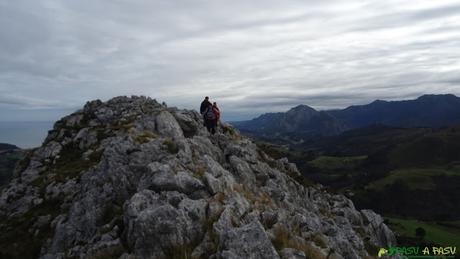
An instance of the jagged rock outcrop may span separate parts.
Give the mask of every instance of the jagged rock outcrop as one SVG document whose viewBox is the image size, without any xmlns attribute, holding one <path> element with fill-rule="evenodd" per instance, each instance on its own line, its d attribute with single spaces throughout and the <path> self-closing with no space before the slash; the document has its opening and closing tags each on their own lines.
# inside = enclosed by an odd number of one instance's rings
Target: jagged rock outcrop
<svg viewBox="0 0 460 259">
<path fill-rule="evenodd" d="M 249 140 L 240 135 L 228 125 L 223 124 L 216 135 L 210 136 L 202 125 L 202 118 L 197 112 L 170 108 L 146 97 L 117 97 L 107 102 L 93 101 L 86 104 L 84 108 L 58 121 L 41 147 L 30 152 L 17 169 L 16 176 L 2 192 L 0 198 L 0 257 L 17 258 L 234 258 L 365 258 L 376 255 L 378 247 L 395 245 L 394 235 L 385 225 L 381 217 L 370 210 L 357 211 L 350 200 L 343 196 L 327 193 L 319 187 L 303 185 L 295 180 L 300 176 L 297 168 L 285 159 L 273 160 L 261 151 Z"/>
</svg>

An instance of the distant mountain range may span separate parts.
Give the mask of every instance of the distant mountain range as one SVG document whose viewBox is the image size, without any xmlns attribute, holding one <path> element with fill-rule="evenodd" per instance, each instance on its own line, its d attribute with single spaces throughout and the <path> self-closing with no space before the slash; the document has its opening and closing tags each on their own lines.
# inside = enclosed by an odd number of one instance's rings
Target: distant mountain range
<svg viewBox="0 0 460 259">
<path fill-rule="evenodd" d="M 7 151 L 20 149 L 16 146 L 11 144 L 4 143 L 0 143 L 0 151 Z"/>
<path fill-rule="evenodd" d="M 268 113 L 251 120 L 245 121 L 233 122 L 232 124 L 243 132 L 265 137 L 287 137 L 295 139 L 301 139 L 310 138 L 316 136 L 332 136 L 348 130 L 364 127 L 375 124 L 380 124 L 395 127 L 439 127 L 452 125 L 460 123 L 460 98 L 451 94 L 444 95 L 424 95 L 414 100 L 396 101 L 386 101 L 378 100 L 366 105 L 358 105 L 339 110 L 318 111 L 306 105 L 300 105 L 295 107 L 284 113 Z"/>
</svg>

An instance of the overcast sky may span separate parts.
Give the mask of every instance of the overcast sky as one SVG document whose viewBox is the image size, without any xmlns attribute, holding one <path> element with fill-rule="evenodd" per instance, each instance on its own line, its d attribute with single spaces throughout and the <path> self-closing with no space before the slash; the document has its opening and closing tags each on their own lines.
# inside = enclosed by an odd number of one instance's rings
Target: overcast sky
<svg viewBox="0 0 460 259">
<path fill-rule="evenodd" d="M 80 107 L 88 100 L 100 98 L 104 100 L 117 95 L 146 95 L 182 108 L 196 108 L 206 94 L 220 104 L 227 120 L 245 119 L 268 111 L 283 111 L 299 104 L 306 104 L 318 109 L 342 108 L 352 104 L 364 104 L 376 99 L 392 100 L 413 98 L 426 93 L 451 93 L 460 95 L 460 1 L 439 0 L 395 1 L 355 0 L 344 1 L 244 0 L 108 0 L 104 1 L 86 0 L 0 0 L 0 121 L 15 120 L 55 120 L 60 116 Z"/>
</svg>

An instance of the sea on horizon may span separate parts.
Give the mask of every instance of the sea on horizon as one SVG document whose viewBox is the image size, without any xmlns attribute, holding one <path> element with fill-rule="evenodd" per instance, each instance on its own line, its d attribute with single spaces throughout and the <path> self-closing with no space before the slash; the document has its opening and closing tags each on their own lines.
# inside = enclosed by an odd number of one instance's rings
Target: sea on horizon
<svg viewBox="0 0 460 259">
<path fill-rule="evenodd" d="M 26 121 L 10 122 L 0 121 L 0 143 L 5 143 L 12 144 L 24 149 L 37 147 L 40 146 L 46 137 L 49 130 L 53 129 L 53 122 L 49 121 Z"/>
</svg>

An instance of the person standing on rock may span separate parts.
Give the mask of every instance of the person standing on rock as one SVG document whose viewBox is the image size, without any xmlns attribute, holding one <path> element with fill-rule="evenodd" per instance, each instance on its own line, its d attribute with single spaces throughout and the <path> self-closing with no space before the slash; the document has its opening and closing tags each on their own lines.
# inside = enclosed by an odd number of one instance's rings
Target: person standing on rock
<svg viewBox="0 0 460 259">
<path fill-rule="evenodd" d="M 205 111 L 207 108 L 211 103 L 208 96 L 206 96 L 204 100 L 202 102 L 200 106 L 200 113 L 203 117 L 204 122 L 203 125 L 206 126 L 206 119 L 204 113 L 205 115 Z"/>
<path fill-rule="evenodd" d="M 209 98 L 207 95 L 204 100 L 202 102 L 200 108 L 200 114 L 202 114 L 202 116 L 207 108 L 211 103 L 209 100 Z"/>
<path fill-rule="evenodd" d="M 215 113 L 213 105 L 210 102 L 203 114 L 205 122 L 205 125 L 207 129 L 211 134 L 215 134 L 216 131 L 217 119 L 216 113 Z"/>
<path fill-rule="evenodd" d="M 219 122 L 221 113 L 220 114 L 220 109 L 218 107 L 216 102 L 213 103 L 213 108 L 214 112 L 216 115 L 216 123 Z"/>
</svg>

